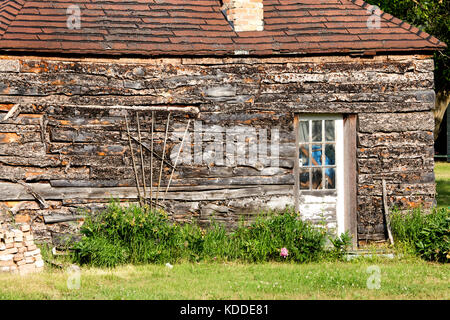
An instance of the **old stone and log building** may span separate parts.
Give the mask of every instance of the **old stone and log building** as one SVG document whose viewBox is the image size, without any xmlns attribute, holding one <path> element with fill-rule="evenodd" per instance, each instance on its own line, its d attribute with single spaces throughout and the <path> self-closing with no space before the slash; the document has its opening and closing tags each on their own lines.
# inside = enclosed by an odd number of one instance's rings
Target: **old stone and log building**
<svg viewBox="0 0 450 320">
<path fill-rule="evenodd" d="M 250 218 L 264 210 L 295 206 L 303 218 L 318 222 L 323 221 L 338 232 L 349 231 L 358 240 L 381 240 L 386 238 L 386 226 L 383 209 L 383 180 L 388 206 L 406 209 L 419 206 L 430 208 L 434 202 L 435 190 L 433 152 L 434 104 L 433 51 L 446 47 L 440 41 L 414 27 L 359 0 L 227 0 L 172 0 L 50 1 L 2 0 L 0 6 L 0 207 L 18 222 L 31 223 L 36 240 L 51 240 L 52 235 L 72 232 L 80 226 L 85 210 L 100 210 L 112 197 L 132 201 L 141 197 L 159 202 L 175 220 L 208 223 L 212 218 L 232 226 L 241 218 Z"/>
</svg>

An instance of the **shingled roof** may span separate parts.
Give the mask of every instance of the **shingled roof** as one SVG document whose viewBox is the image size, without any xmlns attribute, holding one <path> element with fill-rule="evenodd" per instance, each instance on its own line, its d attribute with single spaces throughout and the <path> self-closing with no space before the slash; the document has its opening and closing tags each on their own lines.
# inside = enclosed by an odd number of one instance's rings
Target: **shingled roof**
<svg viewBox="0 0 450 320">
<path fill-rule="evenodd" d="M 231 55 L 240 54 L 263 55 L 286 54 L 337 54 L 417 51 L 431 51 L 446 47 L 444 43 L 424 32 L 386 13 L 381 12 L 381 29 L 368 28 L 367 22 L 371 15 L 368 4 L 360 0 L 264 0 L 264 31 L 235 33 L 222 12 L 220 0 L 60 0 L 52 1 L 0 0 L 0 51 L 14 51 L 80 54 L 137 55 L 155 56 L 160 55 Z M 69 29 L 67 25 L 67 8 L 71 5 L 77 5 L 81 11 L 81 29 Z"/>
</svg>

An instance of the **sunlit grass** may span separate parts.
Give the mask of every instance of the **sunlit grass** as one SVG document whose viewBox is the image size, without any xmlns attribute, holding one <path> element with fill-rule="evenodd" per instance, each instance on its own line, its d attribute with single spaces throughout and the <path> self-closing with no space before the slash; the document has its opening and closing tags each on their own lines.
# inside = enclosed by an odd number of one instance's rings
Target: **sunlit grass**
<svg viewBox="0 0 450 320">
<path fill-rule="evenodd" d="M 403 261 L 374 259 L 369 261 L 310 263 L 306 264 L 276 263 L 252 264 L 226 263 L 187 263 L 175 264 L 172 270 L 162 265 L 123 266 L 113 269 L 81 268 L 81 289 L 68 289 L 67 282 L 69 273 L 64 270 L 56 270 L 49 268 L 43 273 L 24 276 L 5 274 L 0 274 L 0 299 L 214 299 L 392 299 L 450 299 L 449 281 L 450 265 L 427 263 L 416 259 Z M 381 271 L 380 289 L 367 289 L 367 280 L 372 275 L 366 271 L 369 265 L 378 265 Z"/>
</svg>

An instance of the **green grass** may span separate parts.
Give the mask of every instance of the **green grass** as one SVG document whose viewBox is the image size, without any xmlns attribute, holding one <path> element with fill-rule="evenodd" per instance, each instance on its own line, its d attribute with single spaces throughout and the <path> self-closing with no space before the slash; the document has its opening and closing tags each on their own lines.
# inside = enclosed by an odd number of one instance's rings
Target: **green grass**
<svg viewBox="0 0 450 320">
<path fill-rule="evenodd" d="M 444 207 L 446 208 L 450 207 L 450 163 L 444 162 L 436 162 L 435 167 L 436 188 L 437 190 L 437 203 L 440 208 Z"/>
<path fill-rule="evenodd" d="M 7 299 L 198 299 L 216 300 L 221 299 L 390 299 L 450 299 L 449 281 L 450 269 L 449 264 L 434 264 L 415 259 L 402 261 L 396 260 L 379 260 L 370 261 L 336 262 L 298 264 L 290 263 L 241 264 L 235 263 L 187 263 L 175 264 L 172 270 L 160 265 L 122 266 L 114 269 L 82 268 L 81 275 L 81 287 L 77 290 L 67 288 L 68 273 L 63 270 L 48 269 L 42 273 L 24 276 L 5 274 L 0 274 L 0 300 Z M 367 289 L 367 280 L 371 276 L 366 269 L 373 264 L 381 269 L 380 289 Z"/>
<path fill-rule="evenodd" d="M 11 299 L 208 299 L 212 300 L 221 299 L 441 299 L 450 300 L 450 264 L 429 263 L 414 257 L 406 256 L 390 260 L 385 259 L 361 260 L 349 262 L 291 263 L 274 262 L 260 264 L 226 263 L 194 263 L 182 262 L 174 265 L 173 269 L 169 269 L 163 265 L 125 265 L 113 269 L 81 267 L 81 289 L 68 289 L 67 282 L 70 274 L 64 269 L 56 269 L 46 265 L 45 272 L 23 276 L 0 273 L 0 300 Z M 439 207 L 446 207 L 450 206 L 450 163 L 436 163 L 436 176 Z M 371 274 L 367 273 L 367 268 L 374 265 L 381 269 L 380 289 L 369 289 L 366 284 Z M 44 256 L 51 259 L 49 251 L 43 250 Z M 61 261 L 65 266 L 69 265 L 67 259 Z"/>
</svg>

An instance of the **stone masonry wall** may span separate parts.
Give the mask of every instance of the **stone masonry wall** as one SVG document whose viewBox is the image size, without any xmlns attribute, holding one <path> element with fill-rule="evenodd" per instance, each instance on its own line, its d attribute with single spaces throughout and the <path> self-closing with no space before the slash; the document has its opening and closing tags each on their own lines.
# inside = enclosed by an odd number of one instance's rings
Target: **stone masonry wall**
<svg viewBox="0 0 450 320">
<path fill-rule="evenodd" d="M 188 119 L 210 125 L 267 128 L 271 140 L 270 129 L 279 128 L 280 162 L 276 167 L 269 163 L 259 167 L 244 166 L 179 165 L 164 203 L 174 220 L 184 221 L 194 219 L 205 223 L 212 217 L 233 226 L 241 217 L 249 218 L 263 208 L 280 208 L 293 203 L 293 167 L 295 152 L 294 113 L 324 113 L 357 114 L 357 187 L 358 239 L 385 239 L 385 230 L 381 200 L 381 180 L 386 179 L 389 204 L 405 209 L 414 206 L 431 207 L 435 193 L 433 169 L 433 119 L 431 111 L 434 105 L 433 60 L 428 56 L 392 56 L 368 57 L 182 58 L 158 59 L 135 59 L 20 57 L 8 56 L 0 57 L 0 161 L 0 207 L 13 213 L 17 222 L 33 223 L 35 237 L 49 241 L 56 235 L 75 232 L 82 223 L 81 208 L 93 211 L 103 208 L 111 196 L 135 201 L 137 196 L 127 139 L 124 115 L 129 116 L 131 133 L 136 136 L 136 111 L 140 110 L 143 141 L 149 139 L 151 111 L 156 112 L 155 145 L 157 154 L 161 154 L 168 110 L 173 111 L 169 131 L 183 132 Z M 173 156 L 163 165 L 162 186 L 168 183 L 176 141 L 168 141 L 167 152 Z M 135 143 L 135 158 L 139 159 L 138 147 Z M 158 177 L 158 170 L 154 171 L 154 187 Z M 149 152 L 144 150 L 147 163 Z M 144 171 L 150 172 L 148 163 Z M 161 163 L 156 159 L 155 168 Z"/>
</svg>

